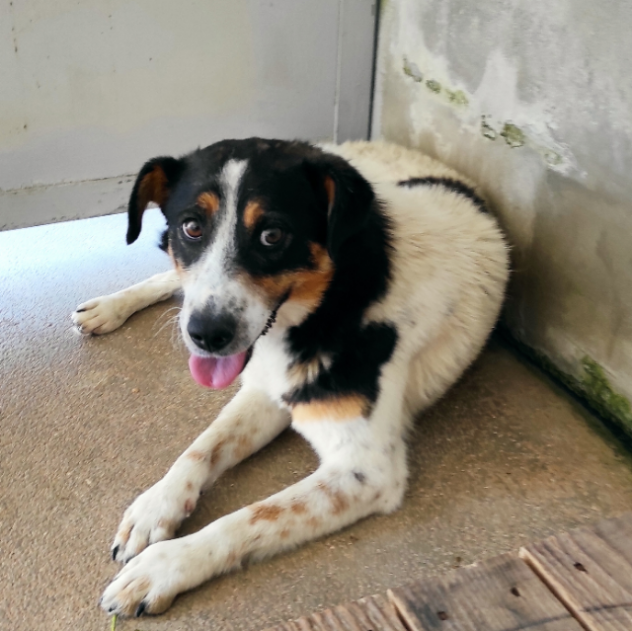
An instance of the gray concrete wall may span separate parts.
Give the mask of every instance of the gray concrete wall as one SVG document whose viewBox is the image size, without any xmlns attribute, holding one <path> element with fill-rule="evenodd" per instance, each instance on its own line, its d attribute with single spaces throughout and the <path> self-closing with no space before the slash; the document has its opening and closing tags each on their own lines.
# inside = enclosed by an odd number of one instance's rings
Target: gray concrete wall
<svg viewBox="0 0 632 631">
<path fill-rule="evenodd" d="M 632 430 L 632 208 L 632 4 L 627 0 L 476 0 L 382 0 L 374 135 L 420 148 L 452 165 L 479 182 L 499 215 L 512 243 L 514 271 L 503 320 L 515 338 L 604 413 L 617 419 Z"/>
</svg>

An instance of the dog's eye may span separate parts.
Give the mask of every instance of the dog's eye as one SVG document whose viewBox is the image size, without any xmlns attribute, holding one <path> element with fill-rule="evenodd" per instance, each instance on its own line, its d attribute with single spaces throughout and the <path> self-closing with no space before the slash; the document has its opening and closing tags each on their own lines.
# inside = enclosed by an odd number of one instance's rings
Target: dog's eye
<svg viewBox="0 0 632 631">
<path fill-rule="evenodd" d="M 284 232 L 279 228 L 273 228 L 262 231 L 260 238 L 262 244 L 269 247 L 275 246 L 280 244 L 283 240 L 285 236 Z"/>
<path fill-rule="evenodd" d="M 190 240 L 197 240 L 201 239 L 202 235 L 202 229 L 200 225 L 197 221 L 193 220 L 186 220 L 182 225 L 182 230 L 185 236 Z"/>
</svg>

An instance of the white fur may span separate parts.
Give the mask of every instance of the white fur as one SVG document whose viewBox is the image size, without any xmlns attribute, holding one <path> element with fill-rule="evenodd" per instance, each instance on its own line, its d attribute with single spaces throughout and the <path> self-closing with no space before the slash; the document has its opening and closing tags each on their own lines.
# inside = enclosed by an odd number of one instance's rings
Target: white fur
<svg viewBox="0 0 632 631">
<path fill-rule="evenodd" d="M 95 298 L 79 305 L 76 310 L 71 316 L 72 321 L 80 332 L 84 334 L 103 334 L 108 333 L 120 327 L 133 313 L 156 303 L 170 298 L 180 287 L 180 280 L 175 270 L 166 272 L 155 275 L 144 281 L 116 293 Z"/>
<path fill-rule="evenodd" d="M 256 343 L 254 354 L 242 376 L 242 389 L 214 422 L 176 462 L 164 479 L 138 498 L 126 512 L 115 540 L 119 561 L 132 558 L 106 590 L 101 603 L 105 611 L 133 614 L 141 601 L 146 612 L 163 612 L 177 594 L 253 558 L 259 559 L 339 529 L 371 513 L 392 511 L 401 504 L 407 475 L 405 437 L 414 415 L 441 396 L 477 355 L 494 324 L 502 302 L 508 271 L 507 247 L 493 218 L 481 212 L 469 198 L 439 186 L 398 187 L 395 182 L 413 177 L 436 176 L 464 180 L 459 174 L 419 153 L 389 144 L 359 142 L 325 148 L 348 159 L 373 185 L 394 225 L 393 279 L 386 296 L 367 310 L 366 322 L 386 320 L 395 324 L 399 337 L 394 354 L 381 371 L 379 397 L 369 417 L 342 421 L 318 419 L 292 423 L 320 455 L 320 467 L 311 476 L 265 500 L 224 517 L 190 536 L 154 543 L 169 537 L 194 506 L 194 497 L 227 469 L 268 442 L 290 422 L 290 414 L 280 397 L 291 387 L 287 355 L 281 342 L 285 328 L 304 319 L 306 310 L 288 303 L 280 309 L 275 327 Z"/>
</svg>

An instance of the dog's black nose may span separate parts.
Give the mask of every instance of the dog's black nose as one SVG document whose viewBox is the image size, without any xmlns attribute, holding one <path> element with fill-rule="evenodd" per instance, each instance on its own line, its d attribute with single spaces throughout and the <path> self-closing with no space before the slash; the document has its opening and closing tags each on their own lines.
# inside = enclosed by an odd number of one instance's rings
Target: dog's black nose
<svg viewBox="0 0 632 631">
<path fill-rule="evenodd" d="M 211 317 L 200 314 L 192 314 L 188 322 L 187 330 L 192 341 L 200 348 L 209 352 L 218 352 L 225 348 L 234 338 L 236 330 L 236 323 L 234 319 L 228 316 L 221 316 Z"/>
</svg>

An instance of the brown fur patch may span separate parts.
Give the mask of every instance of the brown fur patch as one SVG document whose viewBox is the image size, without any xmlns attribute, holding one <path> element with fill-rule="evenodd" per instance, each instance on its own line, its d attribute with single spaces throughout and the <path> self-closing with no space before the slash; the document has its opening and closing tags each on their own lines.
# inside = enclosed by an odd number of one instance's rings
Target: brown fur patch
<svg viewBox="0 0 632 631">
<path fill-rule="evenodd" d="M 307 304 L 310 308 L 315 309 L 320 303 L 324 294 L 330 283 L 334 272 L 334 265 L 325 248 L 316 243 L 310 243 L 310 248 L 314 269 L 300 269 L 272 276 L 251 277 L 252 282 L 268 295 L 273 303 L 277 302 L 289 291 L 289 300 L 299 301 Z"/>
<path fill-rule="evenodd" d="M 344 421 L 360 417 L 367 417 L 370 412 L 370 405 L 367 399 L 359 395 L 350 395 L 340 397 L 322 400 L 314 400 L 308 403 L 299 403 L 294 405 L 292 409 L 292 420 L 298 422 L 304 422 L 324 420 Z"/>
<path fill-rule="evenodd" d="M 171 246 L 169 244 L 167 251 L 170 258 L 179 277 L 182 279 L 185 273 L 185 270 L 180 261 L 176 259 L 173 253 Z"/>
<path fill-rule="evenodd" d="M 324 185 L 328 199 L 329 207 L 328 213 L 332 207 L 335 199 L 335 184 L 333 180 L 329 175 L 324 178 Z"/>
<path fill-rule="evenodd" d="M 334 490 L 325 484 L 323 483 L 319 483 L 318 488 L 325 493 L 331 502 L 332 506 L 332 512 L 334 515 L 338 515 L 348 509 L 349 505 L 348 498 L 339 490 Z"/>
<path fill-rule="evenodd" d="M 285 539 L 289 538 L 290 534 L 290 533 L 289 529 L 283 529 L 280 533 L 280 537 L 281 539 Z"/>
<path fill-rule="evenodd" d="M 306 524 L 312 528 L 315 529 L 319 528 L 321 524 L 321 521 L 317 518 L 315 517 L 311 517 L 306 520 Z"/>
<path fill-rule="evenodd" d="M 151 201 L 162 207 L 166 200 L 168 195 L 167 178 L 164 172 L 160 166 L 156 165 L 152 171 L 143 177 L 140 183 L 138 191 L 138 207 L 141 213 Z"/>
<path fill-rule="evenodd" d="M 307 511 L 307 507 L 306 507 L 305 503 L 304 503 L 300 501 L 295 501 L 290 507 L 290 511 L 295 514 L 305 514 Z"/>
<path fill-rule="evenodd" d="M 168 609 L 171 605 L 174 599 L 175 595 L 159 595 L 152 600 L 147 607 L 146 612 L 150 614 L 158 614 L 162 613 Z"/>
<path fill-rule="evenodd" d="M 186 453 L 186 457 L 194 461 L 198 462 L 202 461 L 206 458 L 206 454 L 204 452 L 197 450 L 191 450 Z"/>
<path fill-rule="evenodd" d="M 142 577 L 131 581 L 118 595 L 117 599 L 120 604 L 122 613 L 129 616 L 133 615 L 139 603 L 149 591 L 152 585 L 151 579 L 147 577 Z"/>
<path fill-rule="evenodd" d="M 228 556 L 226 560 L 226 569 L 231 569 L 237 566 L 238 555 L 237 552 L 233 551 Z"/>
<path fill-rule="evenodd" d="M 234 451 L 235 456 L 238 460 L 242 460 L 251 454 L 253 447 L 252 441 L 249 437 L 245 435 L 240 435 L 237 440 L 237 444 Z"/>
<path fill-rule="evenodd" d="M 193 485 L 190 481 L 186 483 L 186 489 L 190 491 L 191 490 L 193 490 Z"/>
<path fill-rule="evenodd" d="M 246 206 L 244 210 L 243 217 L 243 222 L 248 230 L 252 231 L 260 217 L 264 215 L 264 211 L 258 201 L 250 201 Z"/>
<path fill-rule="evenodd" d="M 204 210 L 208 217 L 213 216 L 218 210 L 220 205 L 220 201 L 218 197 L 215 193 L 209 192 L 204 192 L 198 196 L 196 202 L 198 206 Z"/>
<path fill-rule="evenodd" d="M 133 526 L 132 524 L 127 524 L 129 525 L 126 525 L 119 531 L 118 536 L 121 540 L 123 544 L 127 543 L 130 537 Z"/>
<path fill-rule="evenodd" d="M 269 521 L 277 521 L 280 516 L 284 511 L 282 507 L 272 504 L 261 503 L 253 505 L 251 509 L 253 513 L 249 522 L 252 524 L 262 520 Z"/>
<path fill-rule="evenodd" d="M 210 467 L 217 463 L 221 455 L 221 453 L 228 439 L 222 439 L 215 445 L 211 452 L 210 461 Z"/>
</svg>

